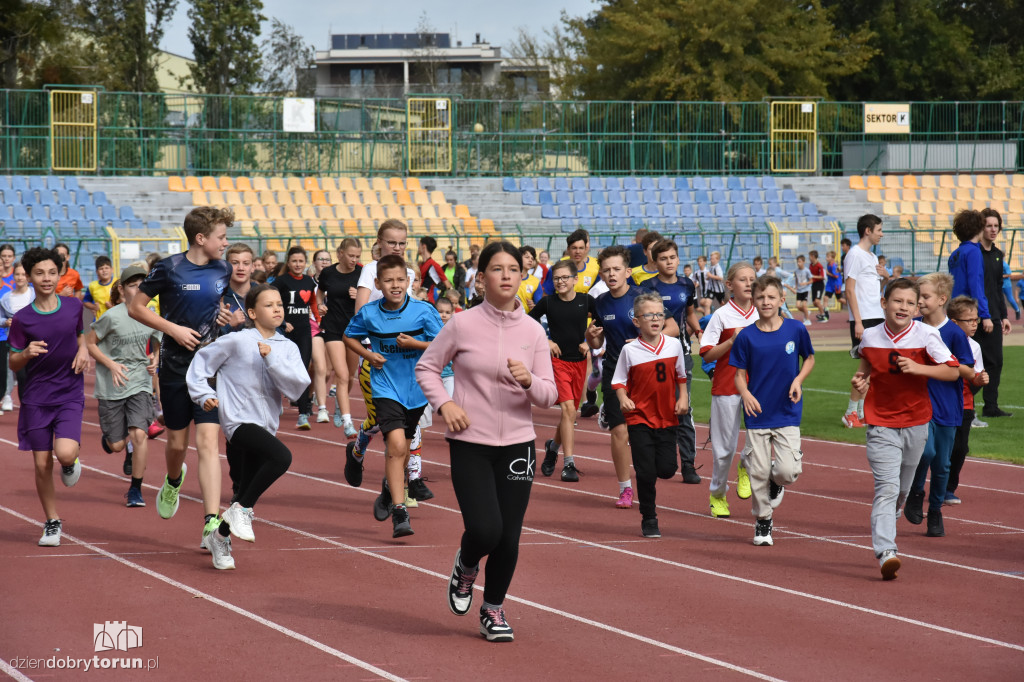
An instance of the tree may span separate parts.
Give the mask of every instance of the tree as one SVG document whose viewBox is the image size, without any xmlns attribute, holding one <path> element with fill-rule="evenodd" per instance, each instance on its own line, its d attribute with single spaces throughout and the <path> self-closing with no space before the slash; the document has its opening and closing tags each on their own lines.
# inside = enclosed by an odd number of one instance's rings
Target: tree
<svg viewBox="0 0 1024 682">
<path fill-rule="evenodd" d="M 96 63 L 101 69 L 100 78 L 93 82 L 104 85 L 108 90 L 135 92 L 155 92 L 157 88 L 155 57 L 160 51 L 159 44 L 165 32 L 166 24 L 174 14 L 178 0 L 80 0 L 79 13 L 82 28 L 89 33 L 94 46 Z"/>
<path fill-rule="evenodd" d="M 265 93 L 284 94 L 293 93 L 301 98 L 314 96 L 316 83 L 315 70 L 315 50 L 293 28 L 274 17 L 271 21 L 270 35 L 262 42 L 262 56 L 263 70 L 258 89 Z"/>
<path fill-rule="evenodd" d="M 563 17 L 569 55 L 563 66 L 563 93 L 586 99 L 751 101 L 774 95 L 827 96 L 838 81 L 861 70 L 874 53 L 867 45 L 869 34 L 863 30 L 837 32 L 820 0 L 606 0 L 590 17 Z"/>
<path fill-rule="evenodd" d="M 19 87 L 19 71 L 23 77 L 34 72 L 44 54 L 45 43 L 57 44 L 64 38 L 65 30 L 61 11 L 63 3 L 57 1 L 45 2 L 29 0 L 0 0 L 0 89 L 10 89 Z"/>
<path fill-rule="evenodd" d="M 187 34 L 193 46 L 195 63 L 190 65 L 190 72 L 196 87 L 208 94 L 243 94 L 251 92 L 260 81 L 261 59 L 257 41 L 260 31 L 260 24 L 267 18 L 260 13 L 263 7 L 262 0 L 248 0 L 242 3 L 235 0 L 189 0 L 191 5 L 188 14 L 191 24 Z"/>
</svg>

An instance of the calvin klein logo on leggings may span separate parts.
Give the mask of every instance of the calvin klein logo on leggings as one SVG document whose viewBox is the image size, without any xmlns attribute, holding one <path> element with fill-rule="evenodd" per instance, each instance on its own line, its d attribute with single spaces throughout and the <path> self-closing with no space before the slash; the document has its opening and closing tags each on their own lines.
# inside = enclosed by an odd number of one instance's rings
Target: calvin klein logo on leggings
<svg viewBox="0 0 1024 682">
<path fill-rule="evenodd" d="M 507 476 L 507 480 L 514 481 L 532 481 L 534 476 L 535 459 L 533 456 L 533 447 L 529 449 L 526 457 L 516 459 L 510 462 L 509 467 L 510 472 Z"/>
</svg>

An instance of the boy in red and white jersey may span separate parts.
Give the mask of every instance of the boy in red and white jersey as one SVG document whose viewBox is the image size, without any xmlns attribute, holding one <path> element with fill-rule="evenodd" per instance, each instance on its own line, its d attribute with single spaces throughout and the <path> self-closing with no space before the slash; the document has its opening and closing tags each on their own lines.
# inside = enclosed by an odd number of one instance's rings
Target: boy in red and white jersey
<svg viewBox="0 0 1024 682">
<path fill-rule="evenodd" d="M 623 347 L 617 363 L 611 385 L 615 391 L 625 418 L 637 483 L 637 495 L 642 518 L 641 530 L 644 537 L 655 538 L 661 537 L 656 512 L 656 478 L 671 479 L 677 470 L 675 448 L 678 416 L 689 411 L 687 392 L 681 389 L 676 398 L 676 385 L 686 383 L 685 355 L 679 339 L 662 334 L 666 318 L 665 308 L 659 294 L 645 293 L 636 297 L 633 306 L 633 321 L 640 331 L 639 338 Z"/>
<path fill-rule="evenodd" d="M 730 267 L 726 277 L 726 286 L 732 298 L 715 311 L 702 337 L 701 357 L 704 362 L 716 361 L 712 385 L 710 428 L 713 458 L 713 468 L 710 490 L 711 515 L 715 517 L 728 517 L 730 513 L 726 498 L 728 473 L 736 452 L 742 417 L 742 399 L 735 385 L 736 368 L 729 364 L 729 354 L 736 335 L 742 329 L 754 323 L 758 318 L 752 299 L 752 289 L 757 274 L 749 262 L 740 262 Z M 748 474 L 741 461 L 737 468 L 737 494 L 740 499 L 750 499 L 751 489 Z"/>
<path fill-rule="evenodd" d="M 929 377 L 941 381 L 956 381 L 959 364 L 942 341 L 937 329 L 913 320 L 918 304 L 919 293 L 917 285 L 908 279 L 902 278 L 890 281 L 881 300 L 885 323 L 864 330 L 859 349 L 861 364 L 851 381 L 854 390 L 865 393 L 866 455 L 874 477 L 874 496 L 871 515 L 872 545 L 884 580 L 894 579 L 900 566 L 896 544 L 896 520 L 908 496 L 928 435 L 928 424 L 932 416 L 931 402 L 927 388 Z"/>
</svg>

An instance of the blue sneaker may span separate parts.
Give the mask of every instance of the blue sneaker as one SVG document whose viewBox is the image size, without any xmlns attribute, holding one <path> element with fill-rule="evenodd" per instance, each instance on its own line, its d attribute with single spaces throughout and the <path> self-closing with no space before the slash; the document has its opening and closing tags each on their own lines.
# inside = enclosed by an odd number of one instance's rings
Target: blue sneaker
<svg viewBox="0 0 1024 682">
<path fill-rule="evenodd" d="M 344 425 L 341 412 L 339 410 L 335 410 L 333 417 L 333 424 L 335 428 L 342 428 Z"/>
<path fill-rule="evenodd" d="M 360 428 L 356 443 L 356 450 L 360 455 L 364 455 L 372 437 L 367 434 Z"/>
<path fill-rule="evenodd" d="M 139 488 L 131 487 L 125 495 L 126 503 L 126 507 L 132 508 L 133 507 L 145 507 L 146 505 Z"/>
<path fill-rule="evenodd" d="M 300 413 L 295 427 L 299 430 L 310 430 L 311 426 L 309 420 L 309 414 Z"/>
<path fill-rule="evenodd" d="M 944 499 L 944 505 L 957 505 L 961 504 L 961 499 L 954 494 L 949 492 L 947 492 Z"/>
</svg>

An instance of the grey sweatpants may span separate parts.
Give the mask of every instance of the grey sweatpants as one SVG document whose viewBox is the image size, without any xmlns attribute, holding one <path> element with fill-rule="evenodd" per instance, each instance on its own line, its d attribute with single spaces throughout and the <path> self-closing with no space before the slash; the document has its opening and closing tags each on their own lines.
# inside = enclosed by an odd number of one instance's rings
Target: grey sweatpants
<svg viewBox="0 0 1024 682">
<path fill-rule="evenodd" d="M 918 464 L 928 437 L 928 423 L 902 428 L 896 428 L 868 425 L 866 436 L 866 455 L 874 477 L 874 495 L 871 514 L 872 545 L 877 559 L 885 550 L 896 550 L 896 531 L 897 511 L 902 509 L 911 488 Z"/>
</svg>

